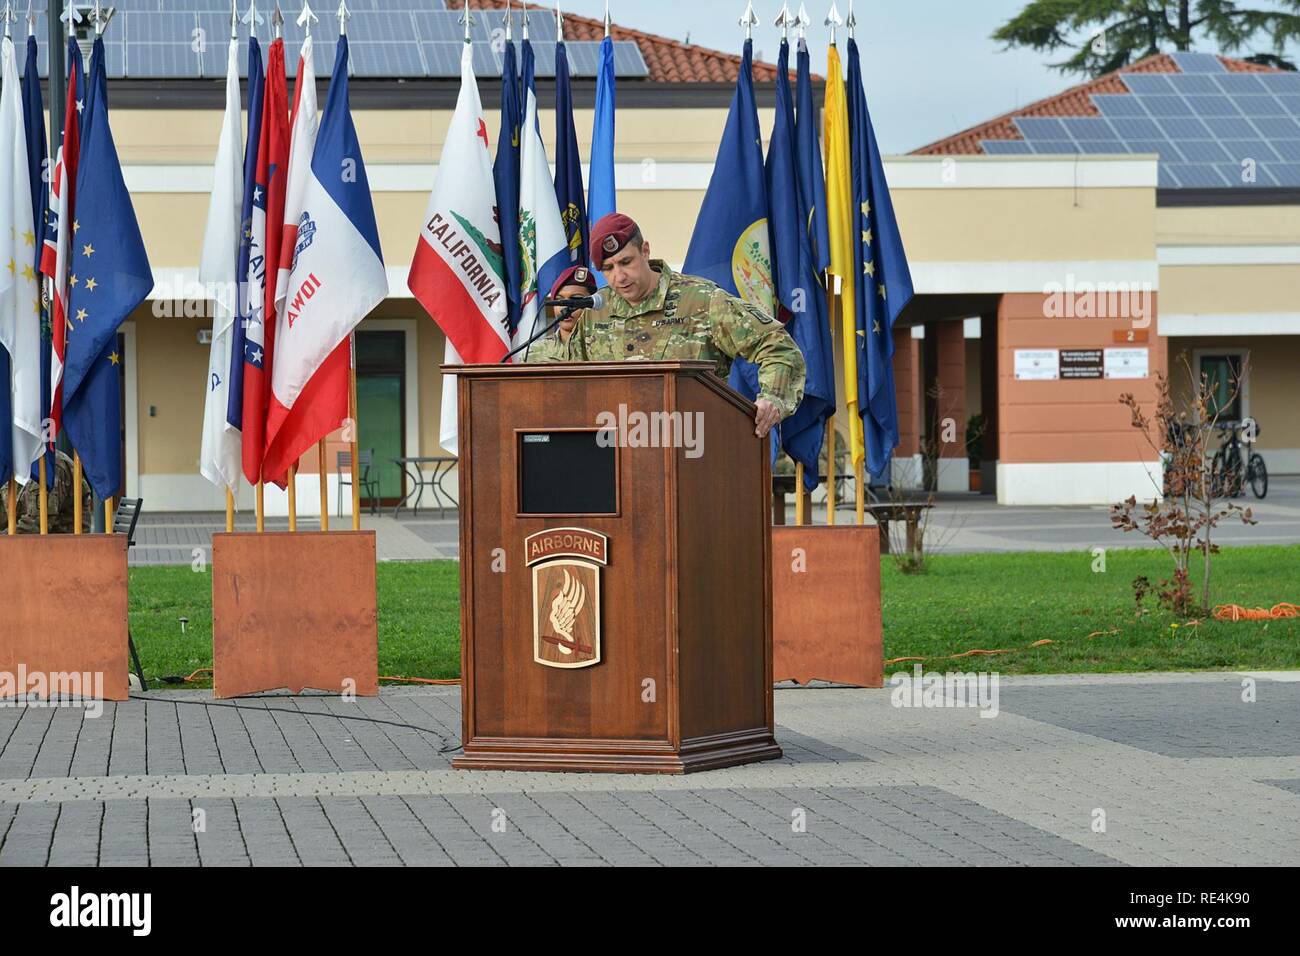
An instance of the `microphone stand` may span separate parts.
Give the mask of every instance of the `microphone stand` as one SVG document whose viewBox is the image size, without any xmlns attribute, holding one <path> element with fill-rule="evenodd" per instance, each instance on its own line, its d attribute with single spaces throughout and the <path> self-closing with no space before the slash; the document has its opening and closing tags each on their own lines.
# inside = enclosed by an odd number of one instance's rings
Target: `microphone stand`
<svg viewBox="0 0 1300 956">
<path fill-rule="evenodd" d="M 544 337 L 557 327 L 560 323 L 571 317 L 576 310 L 572 308 L 565 308 L 551 324 L 535 334 L 528 340 L 504 355 L 499 364 L 505 364 L 515 355 L 528 348 L 539 339 Z"/>
</svg>

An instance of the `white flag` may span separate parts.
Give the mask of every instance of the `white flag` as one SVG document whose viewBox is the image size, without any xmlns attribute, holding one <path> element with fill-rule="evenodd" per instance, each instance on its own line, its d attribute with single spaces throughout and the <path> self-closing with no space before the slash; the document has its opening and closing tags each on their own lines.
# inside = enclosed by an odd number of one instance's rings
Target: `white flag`
<svg viewBox="0 0 1300 956">
<path fill-rule="evenodd" d="M 497 363 L 510 348 L 503 259 L 488 133 L 473 68 L 471 46 L 467 43 L 462 51 L 461 84 L 457 104 L 445 140 L 408 279 L 408 287 L 446 336 L 446 363 Z M 456 376 L 443 376 L 440 442 L 451 453 L 457 453 Z"/>
<path fill-rule="evenodd" d="M 242 466 L 240 433 L 229 425 L 227 418 L 231 353 L 235 319 L 239 311 L 239 287 L 237 265 L 242 212 L 243 170 L 241 151 L 241 104 L 237 39 L 230 42 L 226 97 L 226 108 L 214 168 L 214 179 L 198 277 L 214 300 L 214 322 L 207 379 L 200 465 L 201 474 L 218 487 L 235 491 Z"/>
<path fill-rule="evenodd" d="M 40 456 L 42 446 L 40 352 L 40 294 L 35 269 L 36 241 L 22 102 L 13 41 L 5 35 L 1 49 L 3 88 L 0 94 L 0 190 L 0 344 L 10 353 L 11 381 L 0 385 L 11 388 L 13 421 L 11 436 L 0 436 L 0 440 L 12 441 L 14 478 L 22 485 L 29 480 L 31 464 Z"/>
<path fill-rule="evenodd" d="M 522 134 L 519 227 L 522 256 L 521 318 L 513 342 L 515 347 L 529 340 L 537 330 L 536 324 L 542 315 L 541 302 L 549 294 L 551 285 L 571 263 L 568 245 L 549 164 L 538 128 L 536 92 L 531 86 L 526 92 L 526 111 Z"/>
</svg>

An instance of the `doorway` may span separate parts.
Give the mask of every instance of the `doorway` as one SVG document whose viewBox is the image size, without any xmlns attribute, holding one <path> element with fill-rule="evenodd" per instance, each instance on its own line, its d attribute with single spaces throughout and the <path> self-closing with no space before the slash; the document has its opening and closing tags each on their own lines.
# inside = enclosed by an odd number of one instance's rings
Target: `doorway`
<svg viewBox="0 0 1300 956">
<path fill-rule="evenodd" d="M 395 506 L 405 494 L 406 476 L 394 460 L 406 456 L 406 337 L 403 331 L 371 331 L 359 330 L 356 334 L 357 389 L 357 428 L 358 446 L 361 451 L 374 450 L 370 475 L 378 481 L 381 506 Z"/>
</svg>

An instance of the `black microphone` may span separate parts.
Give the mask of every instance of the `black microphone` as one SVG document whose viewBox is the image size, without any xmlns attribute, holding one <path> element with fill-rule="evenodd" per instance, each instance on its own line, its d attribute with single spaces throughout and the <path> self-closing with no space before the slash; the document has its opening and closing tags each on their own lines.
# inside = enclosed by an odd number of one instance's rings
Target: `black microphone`
<svg viewBox="0 0 1300 956">
<path fill-rule="evenodd" d="M 515 355 L 531 346 L 534 342 L 548 334 L 562 322 L 571 317 L 573 312 L 589 308 L 598 310 L 604 306 L 603 296 L 598 292 L 591 296 L 568 299 L 552 299 L 543 301 L 543 308 L 556 307 L 562 310 L 554 321 L 521 344 L 504 355 L 499 364 L 505 364 Z"/>
</svg>

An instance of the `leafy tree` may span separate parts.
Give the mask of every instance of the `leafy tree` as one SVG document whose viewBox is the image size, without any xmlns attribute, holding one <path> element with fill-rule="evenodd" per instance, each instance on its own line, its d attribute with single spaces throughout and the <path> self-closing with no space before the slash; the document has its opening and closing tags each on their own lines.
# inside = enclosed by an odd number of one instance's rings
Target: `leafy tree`
<svg viewBox="0 0 1300 956">
<path fill-rule="evenodd" d="M 1300 0 L 1271 0 L 1272 9 L 1244 9 L 1234 0 L 1031 0 L 1020 13 L 993 33 L 993 38 L 1011 47 L 1030 47 L 1040 52 L 1073 51 L 1069 58 L 1050 65 L 1063 73 L 1080 73 L 1095 77 L 1161 51 L 1190 51 L 1195 37 L 1203 37 L 1219 52 L 1238 52 L 1243 46 L 1266 42 L 1272 48 L 1243 57 L 1252 62 L 1294 70 L 1296 65 L 1283 57 L 1288 41 L 1300 39 Z"/>
</svg>

